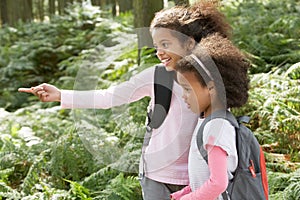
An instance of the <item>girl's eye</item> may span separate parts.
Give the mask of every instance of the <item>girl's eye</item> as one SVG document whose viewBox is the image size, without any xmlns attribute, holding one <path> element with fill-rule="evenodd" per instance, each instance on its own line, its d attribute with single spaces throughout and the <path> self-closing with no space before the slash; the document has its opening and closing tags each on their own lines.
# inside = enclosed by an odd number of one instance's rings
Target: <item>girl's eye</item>
<svg viewBox="0 0 300 200">
<path fill-rule="evenodd" d="M 166 49 L 167 48 L 169 47 L 169 44 L 167 43 L 162 43 L 162 47 Z"/>
<path fill-rule="evenodd" d="M 190 92 L 190 88 L 184 88 L 185 93 L 186 92 Z"/>
</svg>

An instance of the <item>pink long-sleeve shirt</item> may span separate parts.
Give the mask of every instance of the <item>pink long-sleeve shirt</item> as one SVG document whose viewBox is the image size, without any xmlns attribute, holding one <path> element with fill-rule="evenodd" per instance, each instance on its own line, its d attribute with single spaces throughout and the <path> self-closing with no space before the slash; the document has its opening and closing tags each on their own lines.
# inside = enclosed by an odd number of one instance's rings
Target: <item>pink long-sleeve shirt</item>
<svg viewBox="0 0 300 200">
<path fill-rule="evenodd" d="M 169 112 L 164 122 L 158 129 L 154 129 L 152 135 L 151 140 L 145 151 L 145 160 L 146 168 L 145 176 L 149 178 L 160 182 L 181 185 L 186 185 L 189 183 L 188 174 L 188 158 L 189 148 L 194 128 L 197 122 L 197 115 L 191 112 L 187 107 L 182 98 L 182 90 L 178 83 L 174 81 L 172 98 Z M 154 71 L 155 67 L 151 67 L 132 77 L 130 80 L 104 90 L 79 91 L 67 90 L 61 90 L 61 108 L 82 108 L 105 109 L 137 101 L 147 96 L 151 97 L 148 110 L 149 109 L 153 108 L 154 90 L 153 91 L 154 77 Z"/>
</svg>

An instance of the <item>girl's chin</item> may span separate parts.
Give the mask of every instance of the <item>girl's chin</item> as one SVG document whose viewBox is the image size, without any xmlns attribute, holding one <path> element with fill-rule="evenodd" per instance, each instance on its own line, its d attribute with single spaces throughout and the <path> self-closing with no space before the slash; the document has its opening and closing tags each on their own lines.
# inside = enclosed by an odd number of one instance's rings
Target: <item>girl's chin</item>
<svg viewBox="0 0 300 200">
<path fill-rule="evenodd" d="M 188 104 L 187 103 L 187 108 L 191 111 L 195 113 L 196 113 L 198 112 L 194 110 L 196 109 L 192 109 L 194 108 L 192 107 Z"/>
<path fill-rule="evenodd" d="M 175 70 L 175 66 L 173 65 L 172 64 L 169 60 L 168 62 L 163 63 L 163 64 L 165 67 L 167 71 L 174 71 Z"/>
<path fill-rule="evenodd" d="M 169 71 L 174 71 L 174 68 L 172 68 L 166 67 L 166 70 Z"/>
<path fill-rule="evenodd" d="M 188 106 L 188 110 L 189 109 L 194 113 L 200 115 L 202 112 L 201 111 L 190 106 Z"/>
<path fill-rule="evenodd" d="M 169 71 L 174 71 L 175 69 L 173 66 L 165 65 L 166 70 Z"/>
</svg>

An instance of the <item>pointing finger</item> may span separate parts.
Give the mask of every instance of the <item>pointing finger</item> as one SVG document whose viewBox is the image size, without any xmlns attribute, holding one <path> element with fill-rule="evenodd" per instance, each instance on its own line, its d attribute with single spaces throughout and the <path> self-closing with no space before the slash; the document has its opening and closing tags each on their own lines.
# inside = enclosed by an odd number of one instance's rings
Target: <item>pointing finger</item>
<svg viewBox="0 0 300 200">
<path fill-rule="evenodd" d="M 33 88 L 19 88 L 18 91 L 21 92 L 32 93 L 33 92 Z"/>
</svg>

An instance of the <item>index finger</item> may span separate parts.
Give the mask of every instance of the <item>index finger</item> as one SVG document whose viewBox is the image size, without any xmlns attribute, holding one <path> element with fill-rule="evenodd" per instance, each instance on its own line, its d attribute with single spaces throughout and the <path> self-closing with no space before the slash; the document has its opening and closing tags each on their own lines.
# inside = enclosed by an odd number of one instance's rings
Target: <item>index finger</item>
<svg viewBox="0 0 300 200">
<path fill-rule="evenodd" d="M 18 91 L 20 92 L 33 93 L 33 88 L 19 88 Z"/>
</svg>

